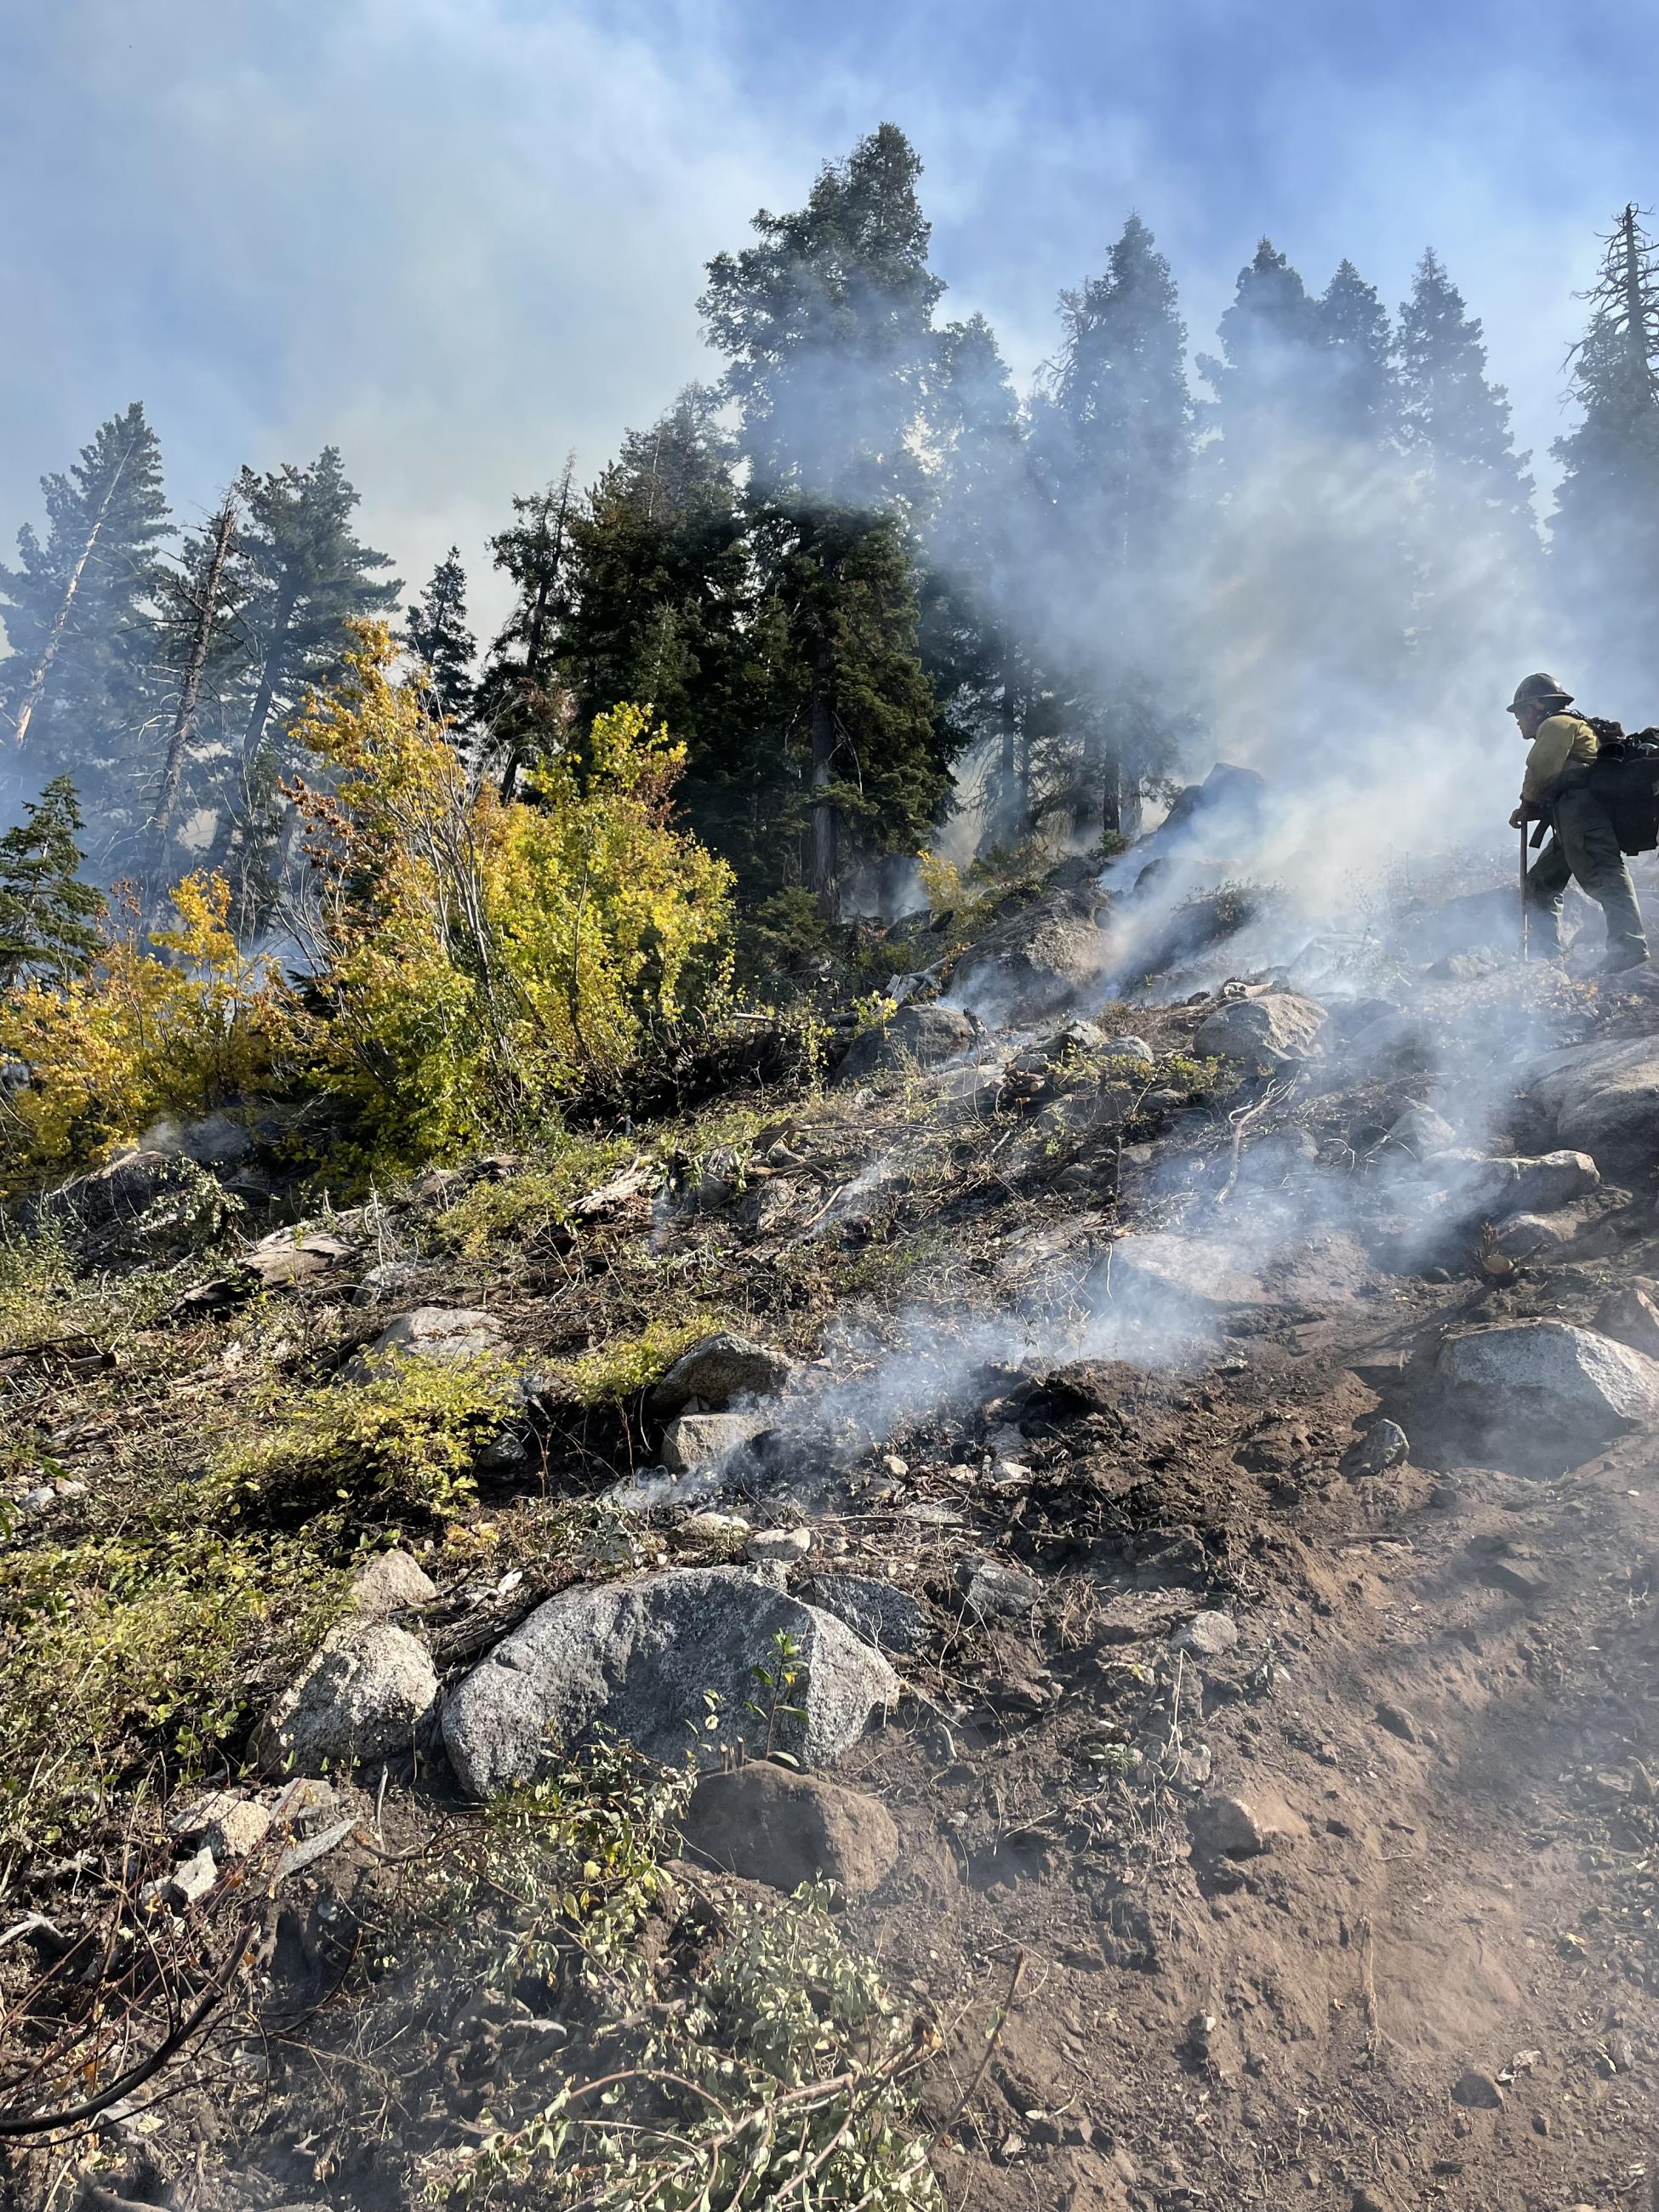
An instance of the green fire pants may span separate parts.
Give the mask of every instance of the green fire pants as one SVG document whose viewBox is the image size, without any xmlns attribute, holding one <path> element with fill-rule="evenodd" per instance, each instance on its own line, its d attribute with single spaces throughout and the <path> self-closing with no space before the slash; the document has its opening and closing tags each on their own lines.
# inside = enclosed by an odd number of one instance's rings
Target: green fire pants
<svg viewBox="0 0 1659 2212">
<path fill-rule="evenodd" d="M 1645 951 L 1645 936 L 1632 883 L 1609 814 L 1592 793 L 1585 770 L 1569 768 L 1557 781 L 1550 800 L 1550 819 L 1554 834 L 1528 875 L 1528 894 L 1537 918 L 1539 935 L 1545 950 L 1559 949 L 1559 922 L 1566 887 L 1571 881 L 1601 907 L 1606 918 L 1608 949 L 1628 945 Z"/>
</svg>

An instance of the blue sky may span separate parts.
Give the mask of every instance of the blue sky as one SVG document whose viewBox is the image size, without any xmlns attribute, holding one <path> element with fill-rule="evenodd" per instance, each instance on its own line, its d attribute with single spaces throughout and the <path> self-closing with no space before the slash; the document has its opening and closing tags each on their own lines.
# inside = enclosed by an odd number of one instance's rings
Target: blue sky
<svg viewBox="0 0 1659 2212">
<path fill-rule="evenodd" d="M 12 0 L 0 23 L 4 347 L 0 349 L 0 541 L 37 509 L 39 473 L 64 465 L 103 415 L 142 397 L 162 436 L 175 507 L 194 517 L 245 459 L 264 468 L 337 441 L 364 498 L 364 530 L 416 580 L 457 539 L 490 616 L 482 543 L 518 491 L 553 475 L 572 447 L 585 475 L 690 376 L 714 373 L 694 311 L 704 260 L 742 241 L 755 208 L 797 204 L 817 165 L 883 118 L 900 123 L 919 148 L 947 314 L 987 312 L 1022 377 L 1048 351 L 1055 292 L 1096 268 L 1129 208 L 1149 222 L 1176 270 L 1195 349 L 1208 347 L 1239 267 L 1266 231 L 1316 287 L 1346 253 L 1397 305 L 1424 244 L 1434 243 L 1486 326 L 1494 361 L 1544 472 L 1595 241 L 1626 198 L 1659 199 L 1651 131 L 1659 40 L 1648 5 L 1182 0 L 1133 6 L 979 0 Z"/>
</svg>

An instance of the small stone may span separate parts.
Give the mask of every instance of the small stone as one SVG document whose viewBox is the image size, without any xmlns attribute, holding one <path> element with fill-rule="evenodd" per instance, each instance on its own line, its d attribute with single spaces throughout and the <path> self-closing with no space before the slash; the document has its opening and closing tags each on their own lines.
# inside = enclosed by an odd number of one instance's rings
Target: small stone
<svg viewBox="0 0 1659 2212">
<path fill-rule="evenodd" d="M 1491 2075 L 1480 2069 L 1472 2068 L 1463 2073 L 1454 2086 L 1451 2093 L 1454 2102 L 1468 2109 L 1498 2110 L 1503 2105 L 1502 2092 Z"/>
<path fill-rule="evenodd" d="M 477 1310 L 424 1306 L 396 1316 L 368 1348 L 358 1369 L 372 1373 L 395 1353 L 458 1364 L 499 1352 L 503 1340 L 500 1326 L 493 1316 Z"/>
<path fill-rule="evenodd" d="M 1571 1227 L 1538 1213 L 1516 1213 L 1495 1231 L 1492 1247 L 1507 1259 L 1520 1260 L 1534 1256 L 1567 1243 L 1572 1232 Z"/>
<path fill-rule="evenodd" d="M 1376 1706 L 1376 1717 L 1379 1723 L 1387 1730 L 1407 1743 L 1417 1745 L 1421 1740 L 1416 1722 L 1408 1711 L 1395 1702 L 1382 1700 Z"/>
<path fill-rule="evenodd" d="M 1374 1479 L 1402 1462 L 1409 1456 L 1410 1444 L 1405 1431 L 1393 1420 L 1382 1419 L 1375 1423 L 1363 1438 L 1344 1455 L 1341 1464 L 1342 1473 L 1356 1479 Z"/>
<path fill-rule="evenodd" d="M 1204 1856 L 1249 1857 L 1289 1846 L 1307 1834 L 1305 1824 L 1271 1789 L 1262 1789 L 1248 1801 L 1240 1796 L 1216 1794 L 1200 1799 L 1188 1815 L 1195 1844 Z"/>
<path fill-rule="evenodd" d="M 1129 1035 L 1107 1040 L 1104 1048 L 1104 1056 L 1112 1060 L 1128 1060 L 1147 1066 L 1156 1065 L 1157 1055 L 1147 1042 L 1138 1036 Z"/>
<path fill-rule="evenodd" d="M 254 1799 L 234 1800 L 218 1813 L 208 1831 L 208 1848 L 221 1860 L 244 1858 L 260 1848 L 273 1823 L 270 1808 Z"/>
<path fill-rule="evenodd" d="M 866 1793 L 762 1760 L 727 1772 L 707 1775 L 697 1786 L 684 1823 L 687 1844 L 720 1869 L 789 1892 L 819 1877 L 830 1879 L 851 1898 L 863 1896 L 878 1886 L 897 1861 L 901 1839 L 886 1808 Z"/>
<path fill-rule="evenodd" d="M 338 1794 L 331 1785 L 319 1778 L 301 1775 L 285 1783 L 268 1802 L 274 1826 L 296 1832 L 306 1832 L 335 1816 L 339 1803 Z"/>
<path fill-rule="evenodd" d="M 726 1546 L 747 1540 L 750 1532 L 750 1523 L 738 1516 L 714 1511 L 701 1511 L 690 1515 L 681 1526 L 681 1534 L 702 1542 Z"/>
<path fill-rule="evenodd" d="M 737 1334 L 723 1332 L 702 1339 L 678 1357 L 649 1393 L 647 1406 L 653 1419 L 665 1421 L 687 1411 L 694 1401 L 707 1411 L 728 1411 L 737 1401 L 769 1396 L 784 1387 L 791 1374 L 788 1360 L 771 1348 Z"/>
<path fill-rule="evenodd" d="M 757 1530 L 750 1535 L 744 1547 L 746 1559 L 759 1563 L 776 1563 L 787 1565 L 803 1559 L 811 1548 L 811 1533 L 805 1528 Z"/>
<path fill-rule="evenodd" d="M 1636 1285 L 1629 1285 L 1610 1294 L 1598 1308 L 1593 1323 L 1597 1331 L 1633 1349 L 1659 1358 L 1659 1307 L 1646 1291 Z"/>
<path fill-rule="evenodd" d="M 723 1413 L 684 1414 L 669 1422 L 664 1434 L 661 1453 L 664 1466 L 672 1473 L 687 1473 L 716 1461 L 740 1448 L 770 1425 L 770 1417 L 761 1413 Z"/>
<path fill-rule="evenodd" d="M 177 1866 L 159 1887 L 167 1900 L 181 1907 L 188 1907 L 202 1902 L 211 1891 L 217 1879 L 218 1869 L 212 1850 L 205 1845 L 194 1855 Z"/>
<path fill-rule="evenodd" d="M 382 1619 L 404 1608 L 422 1606 L 437 1597 L 436 1587 L 410 1553 L 395 1549 L 380 1553 L 356 1575 L 349 1589 L 355 1612 L 366 1619 Z"/>
<path fill-rule="evenodd" d="M 1498 1556 L 1484 1560 L 1484 1579 L 1527 1602 L 1536 1602 L 1547 1594 L 1551 1587 L 1551 1577 L 1539 1563 L 1528 1559 Z"/>
<path fill-rule="evenodd" d="M 908 1462 L 897 1455 L 890 1454 L 884 1456 L 882 1465 L 886 1474 L 894 1479 L 901 1480 L 907 1477 L 909 1470 Z"/>
<path fill-rule="evenodd" d="M 412 1636 L 389 1623 L 351 1621 L 337 1629 L 285 1692 L 276 1700 L 252 1740 L 251 1753 L 264 1772 L 276 1776 L 291 1770 L 310 1774 L 406 1752 L 413 1746 L 416 1728 L 437 1700 L 438 1680 L 428 1653 Z"/>
<path fill-rule="evenodd" d="M 1450 1149 L 1456 1140 L 1451 1124 L 1435 1110 L 1424 1105 L 1415 1105 L 1404 1111 L 1387 1132 L 1386 1142 L 1419 1158 Z"/>
<path fill-rule="evenodd" d="M 983 1619 L 1018 1619 L 1031 1614 L 1043 1595 L 1043 1585 L 1035 1575 L 1014 1564 L 988 1559 L 968 1559 L 958 1564 L 957 1577 L 969 1611 Z"/>
<path fill-rule="evenodd" d="M 1236 1622 L 1228 1615 L 1219 1611 L 1201 1611 L 1182 1624 L 1170 1638 L 1171 1649 L 1190 1651 L 1199 1657 L 1218 1658 L 1236 1650 L 1239 1641 L 1239 1632 Z"/>
</svg>

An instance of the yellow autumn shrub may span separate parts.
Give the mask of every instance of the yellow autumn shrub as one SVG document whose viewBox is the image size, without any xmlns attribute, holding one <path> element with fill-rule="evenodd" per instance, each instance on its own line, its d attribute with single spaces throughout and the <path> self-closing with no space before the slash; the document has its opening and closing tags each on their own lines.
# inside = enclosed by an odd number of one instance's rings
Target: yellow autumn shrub
<svg viewBox="0 0 1659 2212">
<path fill-rule="evenodd" d="M 166 1120 L 186 1120 L 266 1088 L 295 1041 L 289 994 L 264 960 L 243 953 L 228 923 L 230 889 L 222 876 L 193 874 L 173 890 L 175 927 L 143 936 L 132 908 L 117 908 L 85 975 L 32 981 L 0 997 L 0 1060 L 19 1062 L 31 1079 L 8 1092 L 0 1116 L 0 1182 L 13 1188 L 48 1169 L 107 1157 Z"/>
<path fill-rule="evenodd" d="M 692 994 L 706 1002 L 723 987 L 732 878 L 729 869 L 673 822 L 671 795 L 685 754 L 640 706 L 622 704 L 594 722 L 583 775 L 569 759 L 544 769 L 521 800 L 503 803 L 488 781 L 473 787 L 449 739 L 413 690 L 391 681 L 393 643 L 383 626 L 362 624 L 346 684 L 314 706 L 300 734 L 337 778 L 332 792 L 301 794 L 323 891 L 308 1000 L 320 1010 L 315 1049 L 359 1113 L 368 1152 L 384 1165 L 406 1164 L 453 1151 L 508 1121 L 544 1112 L 587 1072 L 617 1065 L 653 1025 L 677 1021 Z"/>
</svg>

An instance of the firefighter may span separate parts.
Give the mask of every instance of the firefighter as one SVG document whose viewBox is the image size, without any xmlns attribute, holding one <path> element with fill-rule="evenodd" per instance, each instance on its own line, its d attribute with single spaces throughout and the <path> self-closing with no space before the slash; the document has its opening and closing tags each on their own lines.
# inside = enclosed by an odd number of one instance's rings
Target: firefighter
<svg viewBox="0 0 1659 2212">
<path fill-rule="evenodd" d="M 1554 835 L 1527 876 L 1528 896 L 1546 955 L 1559 953 L 1559 920 L 1565 889 L 1571 881 L 1601 906 L 1606 919 L 1607 945 L 1602 972 L 1620 973 L 1648 960 L 1648 949 L 1638 902 L 1611 814 L 1595 790 L 1590 771 L 1599 750 L 1597 735 L 1588 721 L 1566 711 L 1573 699 L 1548 673 L 1526 676 L 1518 686 L 1508 709 L 1529 746 L 1519 805 L 1510 818 L 1511 828 L 1530 820 L 1547 821 Z"/>
</svg>

